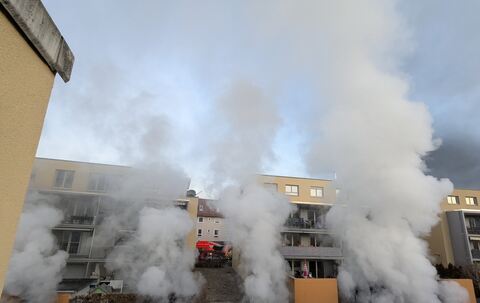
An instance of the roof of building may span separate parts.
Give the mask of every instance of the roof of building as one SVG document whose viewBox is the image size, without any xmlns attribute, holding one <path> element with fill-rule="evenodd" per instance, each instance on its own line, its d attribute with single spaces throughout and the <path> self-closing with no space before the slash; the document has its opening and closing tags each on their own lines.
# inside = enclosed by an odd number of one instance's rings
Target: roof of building
<svg viewBox="0 0 480 303">
<path fill-rule="evenodd" d="M 333 181 L 333 179 L 320 178 L 304 177 L 291 176 L 281 175 L 277 175 L 263 174 L 259 174 L 259 176 L 272 177 L 284 178 L 297 179 L 315 180 L 326 181 Z"/>
<path fill-rule="evenodd" d="M 129 168 L 133 168 L 130 166 L 116 164 L 112 164 L 95 162 L 91 162 L 74 160 L 63 159 L 53 158 L 39 157 L 37 157 L 35 158 L 41 160 L 54 161 L 69 162 L 74 163 L 85 164 L 94 165 L 111 166 Z"/>
<path fill-rule="evenodd" d="M 4 9 L 11 19 L 27 40 L 37 52 L 41 58 L 45 61 L 52 71 L 59 74 L 65 82 L 69 81 L 74 61 L 74 56 L 68 45 L 40 0 L 0 0 L 0 4 Z"/>
<path fill-rule="evenodd" d="M 214 207 L 211 202 L 215 200 L 211 200 L 199 198 L 198 205 L 197 216 L 200 217 L 224 217 L 221 213 L 218 208 Z"/>
</svg>

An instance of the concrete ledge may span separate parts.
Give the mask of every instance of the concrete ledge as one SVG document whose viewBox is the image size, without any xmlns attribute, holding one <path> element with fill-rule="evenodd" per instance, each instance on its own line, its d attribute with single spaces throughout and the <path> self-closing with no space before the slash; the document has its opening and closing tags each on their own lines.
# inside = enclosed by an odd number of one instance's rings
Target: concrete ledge
<svg viewBox="0 0 480 303">
<path fill-rule="evenodd" d="M 54 73 L 58 73 L 66 83 L 69 81 L 74 61 L 74 55 L 40 0 L 0 0 L 0 3 L 10 15 L 17 25 L 35 48 L 43 59 Z"/>
</svg>

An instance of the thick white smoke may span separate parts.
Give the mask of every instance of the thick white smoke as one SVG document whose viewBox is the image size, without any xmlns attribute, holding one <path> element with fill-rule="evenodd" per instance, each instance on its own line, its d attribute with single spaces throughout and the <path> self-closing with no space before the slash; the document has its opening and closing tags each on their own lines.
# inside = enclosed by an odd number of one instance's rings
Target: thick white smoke
<svg viewBox="0 0 480 303">
<path fill-rule="evenodd" d="M 219 206 L 225 218 L 234 247 L 239 253 L 241 274 L 245 277 L 244 286 L 246 298 L 249 302 L 288 302 L 285 262 L 278 250 L 280 244 L 280 235 L 279 231 L 291 210 L 290 204 L 286 198 L 270 191 L 258 184 L 255 174 L 271 155 L 271 146 L 279 124 L 279 120 L 275 105 L 272 100 L 265 96 L 259 88 L 247 82 L 238 81 L 233 83 L 227 93 L 218 100 L 218 119 L 224 122 L 226 128 L 216 143 L 215 156 L 212 165 L 220 191 Z M 220 185 L 227 185 L 222 190 Z"/>
<path fill-rule="evenodd" d="M 140 212 L 138 226 L 132 238 L 114 250 L 110 257 L 113 262 L 110 267 L 118 270 L 121 275 L 126 277 L 129 282 L 133 283 L 140 294 L 147 295 L 166 302 L 173 293 L 178 298 L 190 298 L 199 292 L 200 284 L 197 277 L 191 272 L 194 265 L 194 257 L 193 250 L 186 248 L 184 241 L 194 225 L 186 212 L 178 208 L 170 207 L 159 209 L 145 206 Z"/>
<path fill-rule="evenodd" d="M 180 300 L 188 300 L 200 291 L 202 284 L 202 278 L 193 272 L 195 258 L 192 246 L 188 247 L 185 242 L 194 225 L 187 211 L 175 206 L 175 200 L 184 197 L 189 184 L 189 179 L 178 166 L 169 163 L 166 151 L 173 146 L 169 140 L 170 128 L 168 121 L 152 117 L 139 124 L 136 137 L 132 146 L 123 147 L 124 158 L 129 158 L 128 151 L 135 150 L 135 158 L 137 165 L 129 172 L 117 190 L 111 193 L 113 200 L 107 208 L 108 216 L 101 225 L 96 245 L 100 246 L 118 240 L 119 231 L 123 231 L 122 243 L 115 246 L 107 258 L 112 262 L 107 264 L 108 269 L 117 273 L 117 277 L 125 280 L 130 291 L 134 291 L 161 301 L 168 301 L 173 294 Z"/>
<path fill-rule="evenodd" d="M 440 202 L 453 188 L 448 180 L 438 180 L 425 174 L 425 167 L 422 158 L 436 148 L 429 113 L 423 104 L 408 100 L 408 83 L 397 71 L 399 55 L 408 43 L 408 33 L 395 7 L 396 1 L 365 1 L 356 10 L 340 0 L 328 7 L 334 10 L 331 19 L 323 15 L 324 25 L 323 34 L 326 41 L 324 54 L 321 59 L 327 73 L 323 87 L 327 100 L 321 107 L 323 118 L 319 123 L 321 136 L 317 146 L 311 152 L 311 167 L 334 170 L 338 178 L 337 183 L 340 188 L 337 205 L 332 208 L 327 217 L 329 226 L 343 243 L 344 261 L 340 269 L 339 280 L 343 296 L 356 302 L 440 302 L 439 296 L 449 298 L 447 302 L 465 302 L 465 295 L 452 297 L 444 294 L 450 291 L 462 293 L 458 284 L 441 285 L 438 281 L 437 274 L 428 257 L 427 245 L 421 238 L 429 233 L 432 226 L 437 222 Z"/>
<path fill-rule="evenodd" d="M 21 216 L 17 230 L 16 240 L 6 277 L 4 292 L 13 296 L 17 296 L 30 303 L 39 303 L 52 302 L 55 298 L 57 285 L 61 280 L 62 271 L 65 266 L 68 255 L 65 251 L 58 250 L 56 240 L 51 231 L 51 229 L 60 223 L 63 218 L 63 213 L 47 203 L 33 203 L 26 203 L 24 211 Z"/>
</svg>

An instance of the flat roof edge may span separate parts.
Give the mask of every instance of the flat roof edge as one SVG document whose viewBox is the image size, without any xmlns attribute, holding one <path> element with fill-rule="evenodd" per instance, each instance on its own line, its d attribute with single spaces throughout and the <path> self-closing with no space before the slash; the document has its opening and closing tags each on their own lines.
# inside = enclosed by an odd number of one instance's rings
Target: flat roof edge
<svg viewBox="0 0 480 303">
<path fill-rule="evenodd" d="M 0 0 L 0 3 L 10 15 L 16 24 L 23 32 L 25 36 L 38 52 L 53 72 L 58 73 L 65 82 L 69 82 L 74 62 L 74 57 L 73 53 L 64 39 L 62 35 L 40 0 Z"/>
</svg>

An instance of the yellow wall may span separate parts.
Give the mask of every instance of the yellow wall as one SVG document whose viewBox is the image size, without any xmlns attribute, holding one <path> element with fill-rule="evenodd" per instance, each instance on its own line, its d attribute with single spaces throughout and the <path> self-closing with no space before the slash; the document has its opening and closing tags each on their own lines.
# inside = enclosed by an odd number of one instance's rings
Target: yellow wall
<svg viewBox="0 0 480 303">
<path fill-rule="evenodd" d="M 57 297 L 56 303 L 69 303 L 71 295 L 70 293 L 59 293 L 58 292 Z"/>
<path fill-rule="evenodd" d="M 259 175 L 259 182 L 264 183 L 272 183 L 277 184 L 278 191 L 285 194 L 285 185 L 299 185 L 299 196 L 294 196 L 286 195 L 292 203 L 321 204 L 321 203 L 332 204 L 335 202 L 336 195 L 336 191 L 333 185 L 331 180 L 314 179 L 293 177 L 281 176 Z M 310 187 L 323 187 L 324 193 L 323 197 L 310 197 Z"/>
<path fill-rule="evenodd" d="M 4 15 L 0 12 L 0 128 L 0 227 L 0 293 L 3 288 L 4 278 L 14 242 L 18 218 L 22 210 L 24 198 L 28 183 L 33 161 L 41 131 L 48 102 L 54 79 L 54 74 L 29 45 Z"/>
<path fill-rule="evenodd" d="M 474 303 L 478 302 L 476 301 L 474 289 L 472 280 L 470 279 L 448 279 L 446 280 L 454 281 L 458 283 L 467 290 L 467 291 L 469 295 L 469 303 Z"/>
<path fill-rule="evenodd" d="M 431 232 L 428 238 L 426 239 L 429 245 L 431 258 L 433 258 L 432 263 L 436 264 L 441 263 L 446 267 L 449 263 L 454 264 L 454 260 L 452 248 L 450 238 L 450 234 L 447 220 L 445 211 L 440 214 L 440 220 L 438 224 L 432 228 Z"/>
<path fill-rule="evenodd" d="M 292 290 L 292 298 L 294 303 L 339 303 L 338 294 L 337 279 L 300 279 L 290 278 L 290 286 Z"/>
<path fill-rule="evenodd" d="M 196 227 L 197 216 L 198 206 L 198 198 L 194 197 L 190 197 L 187 210 L 193 222 L 193 228 L 187 237 L 186 242 L 187 242 L 187 246 L 193 249 L 197 248 L 196 247 L 197 238 Z"/>
</svg>

